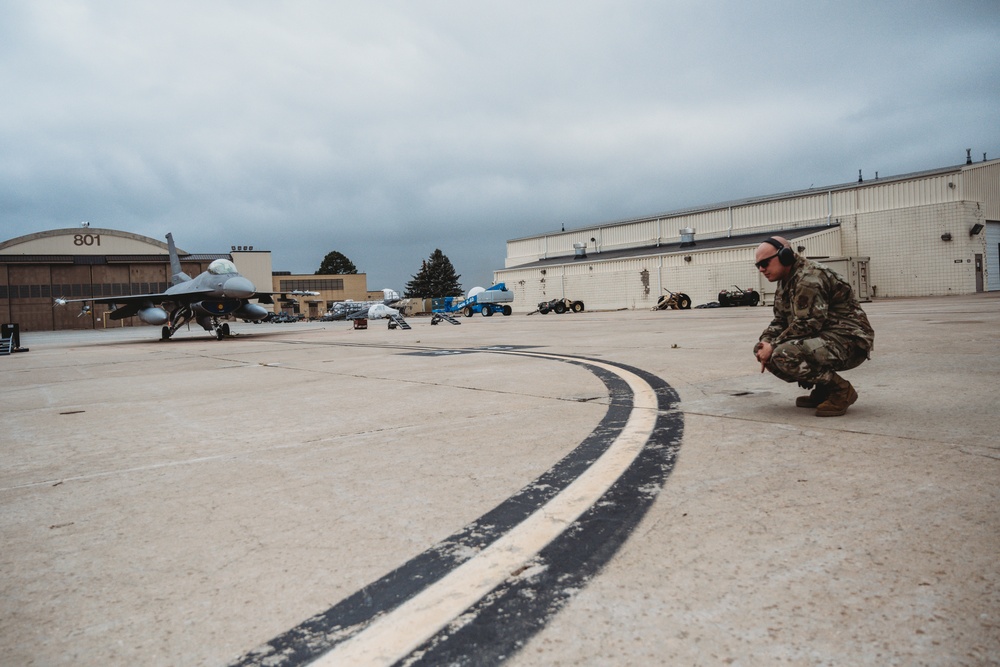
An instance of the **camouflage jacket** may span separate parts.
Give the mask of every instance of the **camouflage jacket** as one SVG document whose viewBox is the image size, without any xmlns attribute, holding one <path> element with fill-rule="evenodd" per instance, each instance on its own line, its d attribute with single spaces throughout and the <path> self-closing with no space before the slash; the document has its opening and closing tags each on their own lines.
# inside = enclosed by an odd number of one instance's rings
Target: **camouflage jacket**
<svg viewBox="0 0 1000 667">
<path fill-rule="evenodd" d="M 816 337 L 828 332 L 852 339 L 869 352 L 873 351 L 874 332 L 850 285 L 832 270 L 814 261 L 801 257 L 797 257 L 788 278 L 778 282 L 773 308 L 774 314 L 773 320 L 761 335 L 759 340 L 775 345 L 789 339 Z"/>
</svg>

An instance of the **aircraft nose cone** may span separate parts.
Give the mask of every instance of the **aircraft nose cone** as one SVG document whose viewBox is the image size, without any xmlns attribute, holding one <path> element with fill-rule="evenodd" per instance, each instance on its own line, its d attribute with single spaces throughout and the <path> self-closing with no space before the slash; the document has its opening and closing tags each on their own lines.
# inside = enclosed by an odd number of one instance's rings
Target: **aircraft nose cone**
<svg viewBox="0 0 1000 667">
<path fill-rule="evenodd" d="M 252 282 L 244 277 L 238 276 L 227 279 L 223 288 L 224 292 L 227 297 L 242 298 L 250 297 L 256 291 Z"/>
</svg>

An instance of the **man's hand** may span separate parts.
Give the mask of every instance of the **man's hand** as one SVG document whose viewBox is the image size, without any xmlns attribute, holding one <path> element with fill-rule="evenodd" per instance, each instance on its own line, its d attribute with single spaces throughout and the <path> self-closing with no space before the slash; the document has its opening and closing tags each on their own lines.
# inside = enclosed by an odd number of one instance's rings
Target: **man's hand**
<svg viewBox="0 0 1000 667">
<path fill-rule="evenodd" d="M 761 364 L 761 373 L 765 372 L 767 362 L 771 359 L 774 347 L 769 343 L 761 341 L 755 347 L 755 356 Z"/>
</svg>

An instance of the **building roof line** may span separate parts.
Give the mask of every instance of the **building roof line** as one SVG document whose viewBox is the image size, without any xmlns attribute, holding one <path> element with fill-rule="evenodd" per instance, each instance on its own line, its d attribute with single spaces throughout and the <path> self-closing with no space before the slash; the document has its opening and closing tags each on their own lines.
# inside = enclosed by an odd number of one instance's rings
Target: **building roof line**
<svg viewBox="0 0 1000 667">
<path fill-rule="evenodd" d="M 157 246 L 167 252 L 168 247 L 166 243 L 146 236 L 124 231 L 105 228 L 83 227 L 76 227 L 72 228 L 63 228 L 33 233 L 0 242 L 0 251 L 26 242 L 70 234 L 86 234 L 114 236 L 138 241 Z M 179 249 L 178 253 L 182 255 L 189 254 Z"/>
<path fill-rule="evenodd" d="M 509 239 L 507 243 L 545 236 L 561 235 L 572 232 L 582 232 L 631 223 L 661 220 L 749 205 L 783 200 L 810 195 L 816 195 L 868 187 L 950 173 L 956 173 L 979 168 L 996 162 L 1000 160 L 991 160 L 983 162 L 968 163 L 890 176 L 882 176 L 871 180 L 816 187 L 765 195 L 754 196 L 678 209 L 651 215 L 607 221 L 570 229 L 556 230 Z"/>
<path fill-rule="evenodd" d="M 732 236 L 708 238 L 696 242 L 692 245 L 685 245 L 680 242 L 666 243 L 592 253 L 581 257 L 567 254 L 537 260 L 523 264 L 506 267 L 495 272 L 511 271 L 583 263 L 590 263 L 666 255 L 689 254 L 701 251 L 709 251 L 750 246 L 755 247 L 768 238 L 775 236 L 785 237 L 791 242 L 820 232 L 840 228 L 840 223 L 827 224 L 761 232 Z"/>
</svg>

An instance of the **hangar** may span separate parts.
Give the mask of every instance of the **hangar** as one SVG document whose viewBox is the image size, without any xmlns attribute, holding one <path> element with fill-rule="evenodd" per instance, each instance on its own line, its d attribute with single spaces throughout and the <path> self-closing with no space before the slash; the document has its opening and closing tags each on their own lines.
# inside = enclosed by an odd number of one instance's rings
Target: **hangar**
<svg viewBox="0 0 1000 667">
<path fill-rule="evenodd" d="M 22 331 L 104 328 L 108 326 L 143 326 L 137 317 L 110 322 L 105 315 L 108 306 L 98 305 L 87 314 L 72 305 L 53 307 L 54 298 L 81 298 L 165 292 L 170 280 L 169 259 L 166 242 L 124 231 L 83 226 L 39 232 L 0 242 L 0 321 L 18 324 Z M 276 304 L 281 309 L 316 317 L 330 302 L 348 299 L 363 300 L 368 298 L 365 274 L 338 276 L 292 275 L 286 272 L 272 272 L 271 251 L 256 250 L 251 246 L 232 246 L 230 252 L 194 254 L 178 248 L 183 271 L 191 276 L 202 273 L 214 259 L 225 258 L 234 262 L 239 271 L 263 291 L 285 292 L 295 290 L 319 291 L 320 295 L 303 303 L 292 300 Z"/>
<path fill-rule="evenodd" d="M 505 282 L 520 309 L 533 309 L 538 302 L 561 298 L 583 301 L 588 309 L 651 308 L 665 290 L 685 292 L 696 305 L 716 301 L 719 291 L 737 286 L 756 289 L 769 304 L 775 290 L 752 265 L 755 247 L 773 234 L 787 237 L 800 253 L 829 265 L 850 281 L 861 298 L 963 294 L 1000 289 L 1000 159 L 973 163 L 968 149 L 965 164 L 888 177 L 882 177 L 845 184 L 743 199 L 645 217 L 552 232 L 507 241 L 505 267 L 494 272 L 494 282 Z"/>
</svg>

